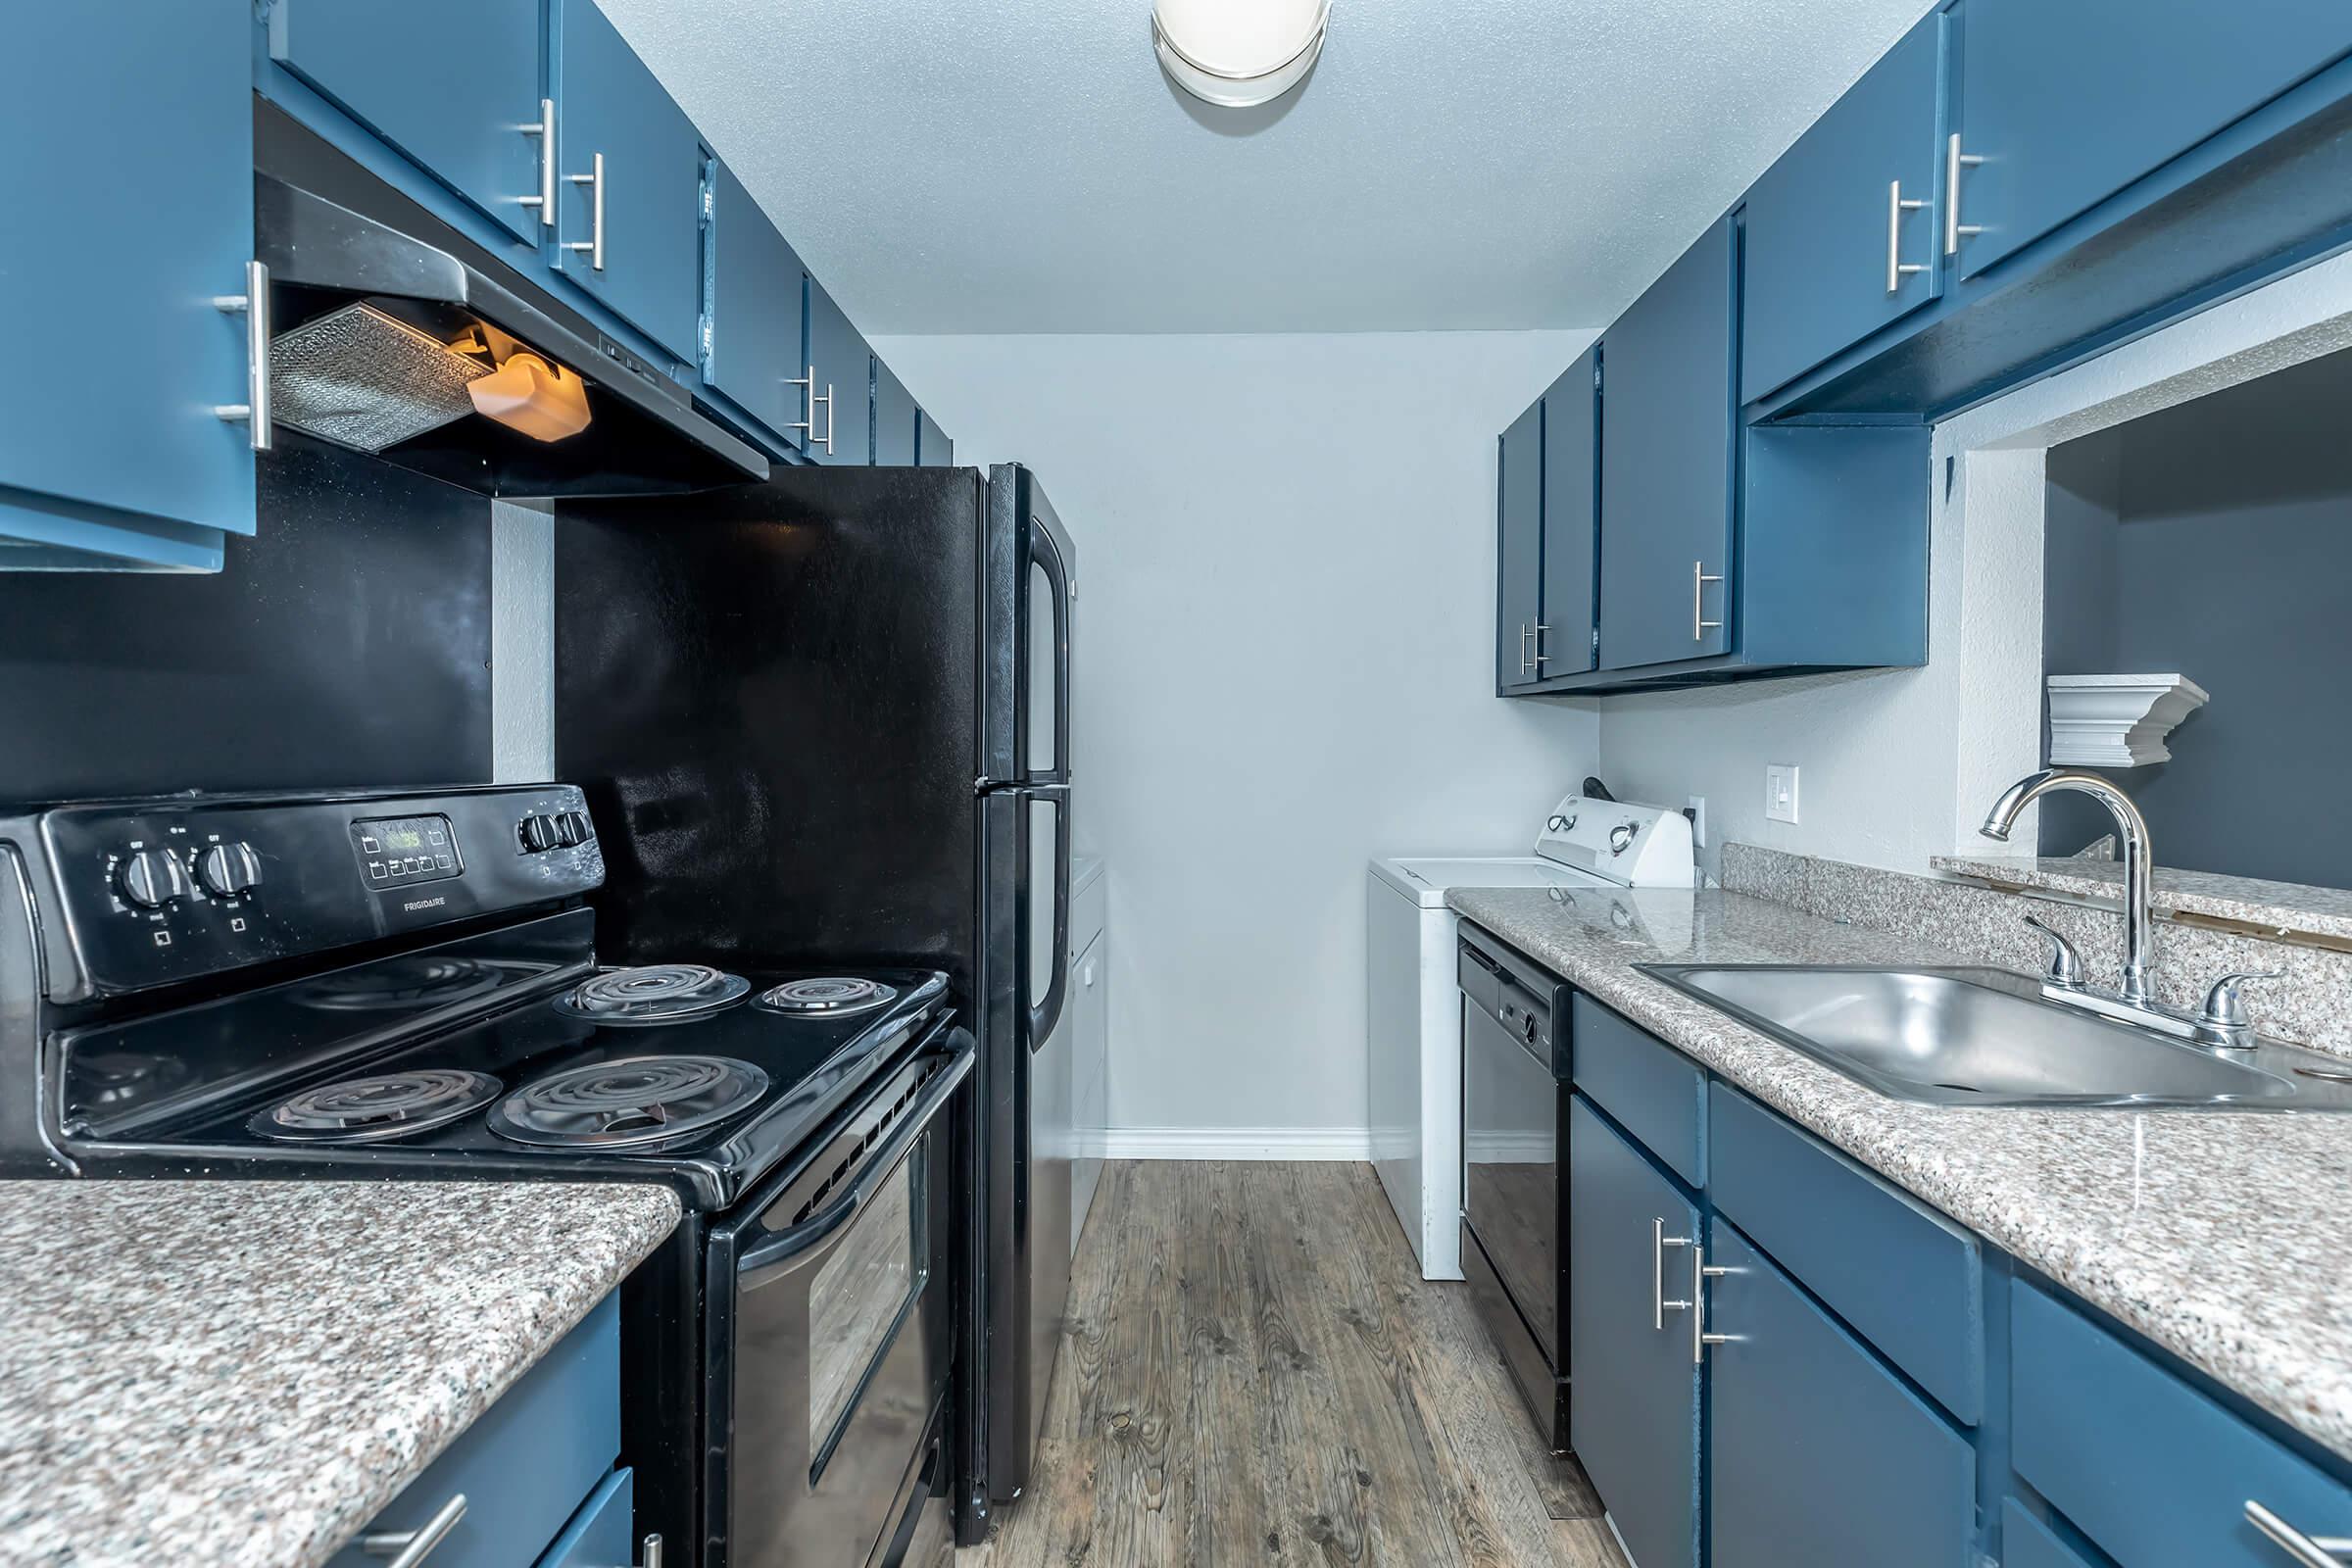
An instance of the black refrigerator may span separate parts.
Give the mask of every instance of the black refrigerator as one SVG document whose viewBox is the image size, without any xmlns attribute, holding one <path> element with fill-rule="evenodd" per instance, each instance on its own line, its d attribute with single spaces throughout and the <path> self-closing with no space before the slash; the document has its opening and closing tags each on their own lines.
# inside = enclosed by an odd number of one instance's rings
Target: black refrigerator
<svg viewBox="0 0 2352 1568">
<path fill-rule="evenodd" d="M 1071 543 L 1034 477 L 1021 468 L 790 468 L 762 484 L 673 498 L 562 502 L 555 531 L 556 774 L 586 789 L 606 851 L 597 946 L 602 962 L 702 961 L 752 967 L 937 967 L 952 975 L 981 1046 L 984 1083 L 965 1266 L 963 1478 L 956 1494 L 959 1533 L 969 1541 L 984 1526 L 989 1503 L 1025 1487 L 1068 1296 L 1071 1111 L 1058 1021 L 1069 988 Z"/>
</svg>

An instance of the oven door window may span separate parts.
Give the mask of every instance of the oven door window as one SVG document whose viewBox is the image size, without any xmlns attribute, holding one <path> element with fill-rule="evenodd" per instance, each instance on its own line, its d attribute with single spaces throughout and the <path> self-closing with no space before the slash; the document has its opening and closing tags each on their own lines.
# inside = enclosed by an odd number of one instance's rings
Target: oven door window
<svg viewBox="0 0 2352 1568">
<path fill-rule="evenodd" d="M 1465 999 L 1460 1004 L 1463 1015 L 1464 1201 L 1469 1224 L 1504 1287 L 1549 1355 L 1556 1345 L 1559 1213 L 1558 1086 L 1549 1069 L 1486 1010 Z"/>
<path fill-rule="evenodd" d="M 869 1200 L 842 1241 L 815 1273 L 809 1288 L 810 1384 L 808 1437 L 814 1470 L 820 1471 L 869 1376 L 891 1345 L 900 1324 L 924 1288 L 929 1268 L 926 1192 L 930 1140 L 925 1138 Z"/>
</svg>

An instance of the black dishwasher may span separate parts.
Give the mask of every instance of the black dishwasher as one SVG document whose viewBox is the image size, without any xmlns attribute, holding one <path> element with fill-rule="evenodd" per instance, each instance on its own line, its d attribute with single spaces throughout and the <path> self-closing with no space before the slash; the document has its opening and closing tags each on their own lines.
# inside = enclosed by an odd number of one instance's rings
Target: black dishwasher
<svg viewBox="0 0 2352 1568">
<path fill-rule="evenodd" d="M 1461 992 L 1464 1223 L 1460 1257 L 1474 1299 L 1552 1450 L 1569 1449 L 1566 1322 L 1567 1256 L 1564 1150 L 1570 1084 L 1568 990 L 1560 981 L 1481 930 L 1464 925 L 1456 968 Z"/>
</svg>

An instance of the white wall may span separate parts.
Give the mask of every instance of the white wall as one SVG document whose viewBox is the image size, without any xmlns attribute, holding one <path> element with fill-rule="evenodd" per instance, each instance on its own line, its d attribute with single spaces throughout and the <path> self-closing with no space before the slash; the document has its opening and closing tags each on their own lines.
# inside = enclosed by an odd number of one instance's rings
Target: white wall
<svg viewBox="0 0 2352 1568">
<path fill-rule="evenodd" d="M 1932 854 L 1990 848 L 1973 830 L 2006 784 L 2040 764 L 2043 457 L 2047 447 L 2352 344 L 2352 258 L 2337 258 L 2265 286 L 1949 419 L 1936 428 L 1931 466 L 1920 478 L 1935 494 L 1929 666 L 1921 670 L 1870 672 L 1607 700 L 1600 714 L 1602 771 L 1613 787 L 1637 796 L 1679 801 L 1693 792 L 1708 798 L 1710 849 L 1729 839 L 1900 870 L 1923 872 Z M 1764 819 L 1764 767 L 1792 762 L 1801 768 L 1800 823 L 1788 826 Z M 2014 841 L 2031 846 L 2034 824 L 2027 822 Z M 1955 465 L 1949 498 L 1942 483 L 1947 459 Z"/>
<path fill-rule="evenodd" d="M 1080 551 L 1073 749 L 1080 845 L 1107 858 L 1113 925 L 1111 1121 L 1120 1128 L 1363 1130 L 1364 860 L 1373 854 L 1525 851 L 1543 810 L 1592 766 L 1598 727 L 1591 705 L 1494 698 L 1494 437 L 1586 345 L 1593 334 L 1546 332 L 1283 336 L 968 336 L 881 339 L 875 346 L 956 439 L 959 464 L 1018 460 L 1034 466 Z"/>
</svg>

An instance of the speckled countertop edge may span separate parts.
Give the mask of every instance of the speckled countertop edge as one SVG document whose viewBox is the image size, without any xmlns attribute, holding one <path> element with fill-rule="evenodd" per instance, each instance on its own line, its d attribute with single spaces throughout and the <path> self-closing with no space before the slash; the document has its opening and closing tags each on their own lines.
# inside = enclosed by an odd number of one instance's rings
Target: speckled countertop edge
<svg viewBox="0 0 2352 1568">
<path fill-rule="evenodd" d="M 1913 1104 L 1885 1098 L 1632 967 L 1637 962 L 1952 962 L 1953 955 L 1905 937 L 1845 925 L 1739 894 L 1642 893 L 1555 898 L 1542 890 L 1452 890 L 1448 905 L 1751 1095 L 2338 1454 L 2352 1460 L 2352 1241 L 2335 1217 L 2352 1200 L 2352 1117 L 2185 1111 L 1967 1109 Z"/>
<path fill-rule="evenodd" d="M 383 1508 L 672 1231 L 681 1209 L 666 1188 L 618 1184 L 61 1180 L 0 1183 L 0 1562 L 97 1568 L 317 1568 Z"/>
<path fill-rule="evenodd" d="M 2178 911 L 2210 916 L 2275 930 L 2352 939 L 2352 891 L 2158 867 L 2151 890 L 2151 906 L 2160 912 Z M 1939 873 L 2105 901 L 2121 901 L 2123 868 L 2119 862 L 2076 858 L 1955 855 L 1933 857 L 1930 865 Z"/>
</svg>

